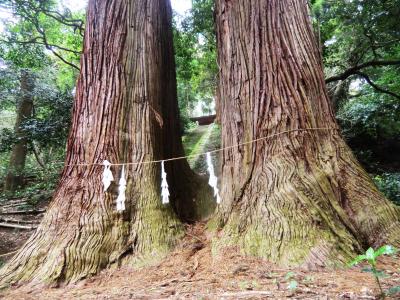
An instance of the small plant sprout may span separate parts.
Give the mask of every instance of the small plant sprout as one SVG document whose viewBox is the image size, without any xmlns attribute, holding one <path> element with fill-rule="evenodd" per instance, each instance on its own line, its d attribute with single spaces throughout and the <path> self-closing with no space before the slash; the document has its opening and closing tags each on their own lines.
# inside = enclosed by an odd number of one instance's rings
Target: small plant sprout
<svg viewBox="0 0 400 300">
<path fill-rule="evenodd" d="M 306 283 L 309 283 L 314 281 L 314 277 L 312 276 L 306 276 L 303 281 Z"/>
<path fill-rule="evenodd" d="M 296 290 L 298 286 L 298 282 L 295 280 L 291 280 L 288 285 L 288 289 L 291 291 L 295 291 Z"/>
<path fill-rule="evenodd" d="M 354 266 L 360 263 L 365 261 L 369 264 L 370 268 L 363 269 L 364 272 L 370 272 L 372 273 L 379 288 L 380 292 L 379 298 L 385 299 L 385 294 L 382 288 L 381 284 L 380 279 L 387 276 L 384 272 L 377 269 L 377 258 L 383 255 L 393 255 L 399 251 L 392 246 L 386 245 L 381 247 L 376 251 L 372 248 L 370 248 L 363 254 L 356 257 L 349 265 Z"/>
<path fill-rule="evenodd" d="M 238 284 L 238 285 L 241 291 L 242 290 L 247 290 L 249 289 L 249 285 L 247 281 L 240 281 Z"/>
<path fill-rule="evenodd" d="M 285 275 L 285 280 L 288 280 L 294 277 L 295 277 L 295 273 L 291 271 L 289 272 Z"/>
<path fill-rule="evenodd" d="M 293 272 L 288 272 L 285 277 L 285 280 L 289 280 L 288 285 L 288 289 L 293 292 L 294 291 L 296 290 L 298 286 L 298 282 L 294 279 L 295 275 L 295 273 Z"/>
</svg>

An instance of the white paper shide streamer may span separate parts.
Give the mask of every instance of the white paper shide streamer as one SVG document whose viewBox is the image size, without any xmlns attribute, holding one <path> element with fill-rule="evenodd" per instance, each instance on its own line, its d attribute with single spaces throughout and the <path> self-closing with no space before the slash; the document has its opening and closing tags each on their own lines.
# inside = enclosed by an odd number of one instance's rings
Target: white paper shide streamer
<svg viewBox="0 0 400 300">
<path fill-rule="evenodd" d="M 207 163 L 209 175 L 209 184 L 214 190 L 214 196 L 216 197 L 216 201 L 218 204 L 222 201 L 221 200 L 219 193 L 219 190 L 217 185 L 218 181 L 217 177 L 215 175 L 214 168 L 212 162 L 211 154 L 208 151 L 206 155 L 207 159 Z"/>
<path fill-rule="evenodd" d="M 107 160 L 106 159 L 103 163 L 104 167 L 104 171 L 103 173 L 102 180 L 104 187 L 104 192 L 106 192 L 111 184 L 112 181 L 114 181 L 114 179 L 113 175 L 111 171 L 111 163 Z"/>
<path fill-rule="evenodd" d="M 125 210 L 125 206 L 126 194 L 125 195 L 126 190 L 126 186 L 127 182 L 125 176 L 125 166 L 122 166 L 121 176 L 119 182 L 119 193 L 116 201 L 117 207 L 117 211 L 120 212 L 124 211 Z"/>
<path fill-rule="evenodd" d="M 162 161 L 161 164 L 162 169 L 161 172 L 161 180 L 162 178 L 161 186 L 162 192 L 161 190 L 162 202 L 164 204 L 168 204 L 169 202 L 169 198 L 170 194 L 168 189 L 167 176 L 166 171 L 165 173 L 164 161 Z"/>
</svg>

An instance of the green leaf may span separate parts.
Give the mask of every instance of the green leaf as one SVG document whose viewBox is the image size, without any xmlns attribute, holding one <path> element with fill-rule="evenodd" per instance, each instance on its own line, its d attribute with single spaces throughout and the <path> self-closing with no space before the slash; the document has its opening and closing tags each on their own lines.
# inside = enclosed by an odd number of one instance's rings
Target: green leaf
<svg viewBox="0 0 400 300">
<path fill-rule="evenodd" d="M 375 258 L 380 256 L 383 255 L 390 255 L 395 254 L 397 249 L 396 249 L 392 246 L 389 245 L 385 245 L 381 247 L 374 253 Z"/>
<path fill-rule="evenodd" d="M 373 273 L 374 271 L 372 268 L 368 267 L 364 268 L 363 267 L 361 271 L 364 272 L 369 273 Z"/>
<path fill-rule="evenodd" d="M 314 281 L 314 278 L 311 276 L 306 276 L 304 280 L 304 282 L 310 282 Z"/>
<path fill-rule="evenodd" d="M 367 260 L 372 261 L 376 260 L 375 259 L 375 253 L 374 249 L 370 247 L 366 252 L 365 255 Z"/>
<path fill-rule="evenodd" d="M 294 280 L 291 280 L 288 285 L 288 289 L 291 290 L 295 290 L 297 288 L 298 284 L 298 282 Z"/>
<path fill-rule="evenodd" d="M 367 259 L 366 255 L 360 255 L 356 257 L 353 261 L 349 263 L 350 268 L 351 267 L 356 265 L 362 261 L 366 260 Z"/>
<path fill-rule="evenodd" d="M 295 275 L 295 273 L 293 272 L 288 272 L 285 277 L 285 280 L 288 280 L 294 277 Z"/>
<path fill-rule="evenodd" d="M 389 288 L 387 292 L 385 293 L 389 295 L 393 295 L 399 293 L 400 293 L 400 286 L 397 286 Z"/>
<path fill-rule="evenodd" d="M 380 278 L 386 278 L 389 276 L 383 271 L 374 270 L 373 268 L 372 273 L 373 273 L 375 277 Z"/>
</svg>

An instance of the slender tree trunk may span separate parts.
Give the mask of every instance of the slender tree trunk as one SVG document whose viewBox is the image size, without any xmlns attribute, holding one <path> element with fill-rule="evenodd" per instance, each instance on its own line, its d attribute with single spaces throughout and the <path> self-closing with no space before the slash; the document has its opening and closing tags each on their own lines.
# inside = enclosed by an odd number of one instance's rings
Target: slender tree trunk
<svg viewBox="0 0 400 300">
<path fill-rule="evenodd" d="M 140 164 L 127 166 L 126 212 L 117 213 L 115 208 L 117 187 L 114 183 L 105 194 L 101 182 L 102 166 L 76 166 L 76 164 L 95 163 L 100 164 L 106 159 L 113 163 L 143 162 L 179 156 L 183 153 L 179 132 L 174 59 L 173 55 L 170 4 L 167 0 L 129 1 L 121 0 L 89 0 L 80 77 L 77 84 L 77 91 L 73 114 L 72 128 L 68 139 L 66 165 L 52 203 L 37 231 L 0 273 L 0 286 L 16 282 L 46 282 L 75 281 L 96 273 L 103 268 L 116 262 L 120 263 L 130 253 L 135 260 L 157 259 L 171 248 L 182 234 L 183 228 L 173 208 L 184 218 L 197 217 L 196 208 L 204 208 L 204 203 L 198 203 L 191 198 L 197 191 L 185 189 L 191 182 L 205 193 L 209 191 L 201 180 L 195 179 L 186 161 L 168 162 L 166 167 L 171 194 L 172 205 L 162 206 L 160 192 L 160 164 Z M 112 167 L 116 183 L 122 167 Z"/>
<path fill-rule="evenodd" d="M 24 183 L 24 171 L 27 152 L 27 148 L 28 142 L 25 131 L 21 127 L 24 122 L 31 117 L 33 108 L 33 100 L 34 80 L 32 74 L 26 70 L 21 70 L 20 87 L 20 98 L 17 107 L 17 116 L 14 129 L 17 142 L 13 145 L 10 159 L 8 172 L 5 181 L 4 190 L 14 192 L 18 187 L 22 187 Z"/>
<path fill-rule="evenodd" d="M 329 265 L 346 262 L 357 252 L 368 246 L 375 246 L 385 243 L 400 245 L 400 210 L 390 203 L 376 188 L 367 174 L 361 167 L 341 137 L 327 96 L 321 59 L 312 29 L 306 0 L 255 0 L 239 1 L 217 0 L 217 27 L 220 73 L 219 101 L 221 110 L 222 140 L 224 147 L 283 132 L 287 132 L 270 139 L 224 151 L 222 155 L 222 203 L 219 209 L 217 221 L 222 230 L 219 246 L 236 245 L 246 253 L 264 257 L 283 265 Z M 332 130 L 300 130 L 305 128 L 332 128 Z"/>
<path fill-rule="evenodd" d="M 341 81 L 337 83 L 335 87 L 333 87 L 331 92 L 329 93 L 328 94 L 331 101 L 332 106 L 335 112 L 337 112 L 348 98 L 350 82 L 348 80 L 346 81 Z"/>
</svg>

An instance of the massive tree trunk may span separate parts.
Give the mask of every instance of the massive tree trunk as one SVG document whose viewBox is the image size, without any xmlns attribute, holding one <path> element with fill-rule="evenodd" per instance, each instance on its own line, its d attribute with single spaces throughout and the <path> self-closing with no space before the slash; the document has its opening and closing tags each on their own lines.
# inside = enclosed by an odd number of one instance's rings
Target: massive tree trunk
<svg viewBox="0 0 400 300">
<path fill-rule="evenodd" d="M 184 188 L 191 182 L 204 191 L 209 192 L 201 180 L 194 179 L 186 161 L 167 162 L 166 167 L 171 193 L 172 205 L 162 206 L 160 194 L 160 164 L 137 164 L 127 167 L 127 194 L 126 211 L 119 213 L 115 211 L 117 187 L 114 183 L 106 194 L 102 191 L 101 176 L 103 169 L 102 165 L 76 166 L 76 164 L 100 164 L 106 159 L 113 163 L 138 163 L 180 156 L 183 152 L 179 134 L 174 60 L 173 56 L 170 2 L 165 0 L 132 1 L 118 0 L 89 0 L 88 13 L 81 68 L 73 114 L 72 129 L 68 140 L 66 164 L 52 202 L 39 228 L 13 259 L 5 266 L 0 275 L 0 287 L 15 282 L 48 282 L 75 281 L 90 275 L 111 264 L 130 261 L 129 257 L 139 260 L 156 259 L 167 252 L 182 234 L 183 227 L 173 208 L 184 218 L 197 217 L 205 211 L 196 214 L 196 209 L 206 206 L 200 199 L 193 201 L 194 193 Z M 116 183 L 122 167 L 112 167 Z"/>
<path fill-rule="evenodd" d="M 17 140 L 15 144 L 13 145 L 10 159 L 8 172 L 5 181 L 4 190 L 14 192 L 19 187 L 23 186 L 24 182 L 24 171 L 27 152 L 28 141 L 27 139 L 25 130 L 21 127 L 25 121 L 31 117 L 33 108 L 33 100 L 34 80 L 32 74 L 27 70 L 22 70 L 20 80 L 20 95 L 17 106 L 17 115 L 14 132 Z"/>
<path fill-rule="evenodd" d="M 321 59 L 310 22 L 307 0 L 251 0 L 241 1 L 217 0 L 217 28 L 220 72 L 220 92 L 219 99 L 221 108 L 222 138 L 224 147 L 284 132 L 265 140 L 226 150 L 222 153 L 222 203 L 218 215 L 218 225 L 222 228 L 220 243 L 215 246 L 237 245 L 243 252 L 263 257 L 284 265 L 329 265 L 346 262 L 357 252 L 368 246 L 375 246 L 385 243 L 399 245 L 400 237 L 399 208 L 394 206 L 379 192 L 343 140 L 337 128 L 333 112 L 327 96 Z M 309 130 L 305 128 L 322 128 Z"/>
</svg>

